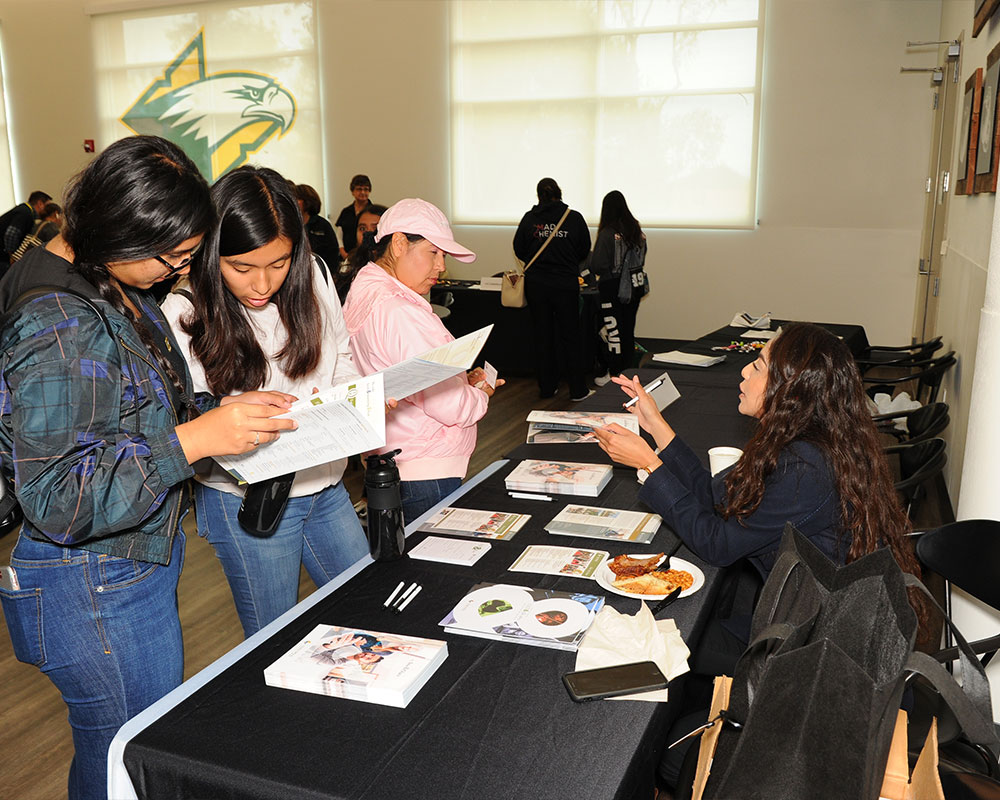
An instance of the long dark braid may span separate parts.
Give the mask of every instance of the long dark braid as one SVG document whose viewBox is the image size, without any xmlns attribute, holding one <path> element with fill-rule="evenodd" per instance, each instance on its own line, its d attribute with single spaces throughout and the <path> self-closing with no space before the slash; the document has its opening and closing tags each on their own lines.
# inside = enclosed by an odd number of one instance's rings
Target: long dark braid
<svg viewBox="0 0 1000 800">
<path fill-rule="evenodd" d="M 122 294 L 125 291 L 114 284 L 106 267 L 102 265 L 86 265 L 76 264 L 74 269 L 97 288 L 102 299 L 111 305 L 128 320 L 159 368 L 169 379 L 188 414 L 197 414 L 197 409 L 182 377 L 178 375 L 171 362 L 162 352 L 161 348 L 156 345 L 148 329 L 125 304 Z"/>
</svg>

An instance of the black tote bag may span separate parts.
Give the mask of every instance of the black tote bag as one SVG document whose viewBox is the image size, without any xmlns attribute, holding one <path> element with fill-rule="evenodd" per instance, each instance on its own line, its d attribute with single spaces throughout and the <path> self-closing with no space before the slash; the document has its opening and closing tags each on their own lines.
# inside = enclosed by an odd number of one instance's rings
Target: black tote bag
<svg viewBox="0 0 1000 800">
<path fill-rule="evenodd" d="M 932 658 L 912 652 L 918 622 L 907 600 L 907 585 L 923 588 L 916 579 L 902 573 L 888 549 L 882 549 L 840 568 L 789 524 L 784 534 L 780 555 L 762 591 L 753 619 L 751 643 L 735 668 L 730 700 L 704 797 L 779 800 L 845 800 L 877 800 L 906 678 L 915 671 L 940 688 L 971 739 L 997 751 L 986 678 L 967 645 L 961 659 L 963 688 Z"/>
</svg>

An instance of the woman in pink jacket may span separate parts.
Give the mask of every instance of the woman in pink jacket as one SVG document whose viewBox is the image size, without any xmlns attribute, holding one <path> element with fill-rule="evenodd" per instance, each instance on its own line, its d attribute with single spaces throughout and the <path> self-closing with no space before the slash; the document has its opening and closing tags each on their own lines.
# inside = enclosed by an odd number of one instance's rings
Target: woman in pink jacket
<svg viewBox="0 0 1000 800">
<path fill-rule="evenodd" d="M 367 375 L 454 340 L 424 297 L 444 271 L 446 254 L 464 262 L 474 262 L 476 255 L 455 241 L 447 219 L 438 208 L 420 199 L 404 199 L 392 206 L 379 220 L 373 261 L 364 266 L 353 281 L 343 311 L 351 342 L 354 364 Z M 486 384 L 482 370 L 478 368 L 401 400 L 386 422 L 386 445 L 381 451 L 402 450 L 396 460 L 399 467 L 404 520 L 410 522 L 460 486 L 476 443 L 476 425 L 486 412 L 489 398 L 494 390 Z"/>
</svg>

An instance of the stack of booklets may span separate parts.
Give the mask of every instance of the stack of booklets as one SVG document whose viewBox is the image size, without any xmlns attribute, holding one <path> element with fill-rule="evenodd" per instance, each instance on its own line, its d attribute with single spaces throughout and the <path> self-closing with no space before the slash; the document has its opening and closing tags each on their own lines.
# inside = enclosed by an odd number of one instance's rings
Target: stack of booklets
<svg viewBox="0 0 1000 800">
<path fill-rule="evenodd" d="M 611 479 L 613 468 L 609 465 L 603 465 L 573 462 L 560 462 L 543 460 L 527 459 L 520 462 L 504 481 L 508 491 L 522 491 L 597 497 Z"/>
<path fill-rule="evenodd" d="M 575 652 L 596 615 L 604 605 L 604 596 L 584 593 L 571 593 L 506 584 L 481 583 L 475 586 L 440 623 L 446 632 Z"/>
<path fill-rule="evenodd" d="M 654 354 L 651 359 L 655 362 L 698 367 L 708 367 L 725 361 L 726 355 L 714 356 L 690 353 L 675 350 L 666 353 Z"/>
<path fill-rule="evenodd" d="M 263 671 L 266 685 L 404 708 L 447 657 L 447 645 L 444 641 L 320 624 L 304 639 Z"/>
<path fill-rule="evenodd" d="M 527 443 L 597 443 L 593 431 L 594 427 L 604 427 L 612 423 L 616 423 L 637 434 L 639 433 L 638 420 L 630 413 L 612 413 L 534 410 L 530 412 L 527 418 L 529 425 Z"/>
<path fill-rule="evenodd" d="M 651 541 L 657 532 L 662 521 L 658 515 L 647 512 L 619 510 L 579 505 L 568 505 L 545 526 L 545 530 L 554 534 L 626 541 L 645 544 Z"/>
</svg>

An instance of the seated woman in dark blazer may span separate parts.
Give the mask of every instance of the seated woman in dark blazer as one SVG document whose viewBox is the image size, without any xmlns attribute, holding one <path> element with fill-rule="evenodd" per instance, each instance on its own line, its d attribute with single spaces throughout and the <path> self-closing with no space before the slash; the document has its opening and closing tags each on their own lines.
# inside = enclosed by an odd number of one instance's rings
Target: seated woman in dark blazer
<svg viewBox="0 0 1000 800">
<path fill-rule="evenodd" d="M 631 409 L 659 446 L 656 453 L 642 438 L 615 424 L 596 432 L 601 446 L 615 461 L 650 472 L 639 495 L 695 553 L 713 565 L 726 566 L 746 558 L 765 579 L 774 563 L 786 521 L 792 523 L 835 562 L 847 563 L 882 546 L 889 546 L 903 570 L 919 575 L 919 569 L 906 536 L 910 525 L 894 490 L 889 470 L 868 410 L 857 368 L 845 344 L 825 330 L 812 324 L 793 323 L 767 344 L 756 360 L 743 369 L 738 411 L 759 420 L 759 426 L 736 464 L 713 477 L 667 423 L 637 379 L 614 378 L 628 396 L 640 399 Z"/>
</svg>

